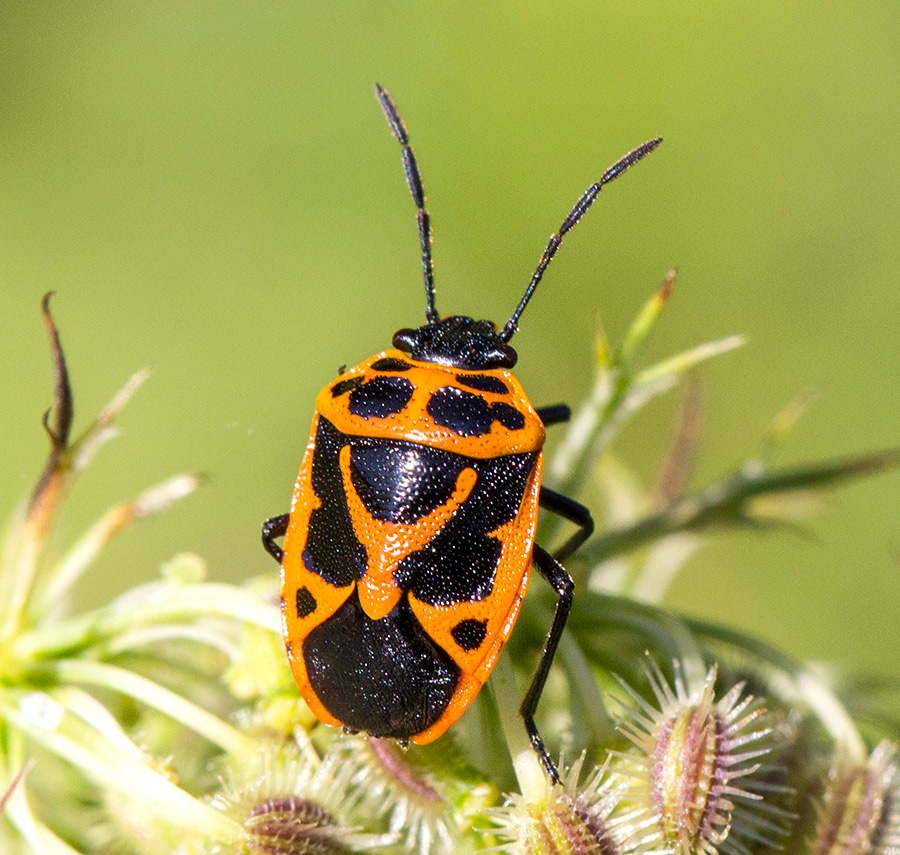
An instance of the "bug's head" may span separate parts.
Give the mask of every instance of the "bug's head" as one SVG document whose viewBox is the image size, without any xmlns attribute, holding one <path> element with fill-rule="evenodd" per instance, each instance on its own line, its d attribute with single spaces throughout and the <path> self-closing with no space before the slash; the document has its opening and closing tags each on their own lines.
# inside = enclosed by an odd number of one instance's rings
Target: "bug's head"
<svg viewBox="0 0 900 855">
<path fill-rule="evenodd" d="M 436 363 L 466 370 L 483 370 L 497 368 L 512 368 L 517 360 L 516 350 L 502 340 L 495 324 L 487 320 L 477 321 L 465 316 L 450 316 L 414 329 L 405 328 L 397 331 L 393 338 L 394 346 L 410 355 L 414 360 Z"/>
</svg>

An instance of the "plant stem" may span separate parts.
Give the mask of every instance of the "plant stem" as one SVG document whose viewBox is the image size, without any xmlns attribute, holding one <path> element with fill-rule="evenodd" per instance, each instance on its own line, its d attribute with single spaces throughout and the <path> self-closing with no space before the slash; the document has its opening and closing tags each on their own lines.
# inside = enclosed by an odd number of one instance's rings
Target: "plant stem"
<svg viewBox="0 0 900 855">
<path fill-rule="evenodd" d="M 508 653 L 504 651 L 500 656 L 493 670 L 490 684 L 494 693 L 504 735 L 511 757 L 522 795 L 529 801 L 538 802 L 547 788 L 547 779 L 546 774 L 532 745 L 519 713 L 520 697 L 511 660 Z"/>
<path fill-rule="evenodd" d="M 40 670 L 51 674 L 63 683 L 72 682 L 100 686 L 126 695 L 156 709 L 208 739 L 225 751 L 239 758 L 246 758 L 255 754 L 254 743 L 238 731 L 217 717 L 172 691 L 134 672 L 114 666 L 82 659 L 54 661 Z"/>
<path fill-rule="evenodd" d="M 16 641 L 15 654 L 22 660 L 46 658 L 100 643 L 141 626 L 207 617 L 226 618 L 258 626 L 276 634 L 280 633 L 280 617 L 277 607 L 259 602 L 242 590 L 224 584 L 206 583 L 183 585 L 156 582 L 129 592 L 127 602 L 117 600 L 105 608 L 83 616 L 53 623 L 25 633 Z"/>
<path fill-rule="evenodd" d="M 185 829 L 196 834 L 222 841 L 236 841 L 241 833 L 240 826 L 220 812 L 197 800 L 139 760 L 124 754 L 92 729 L 82 726 L 50 694 L 17 692 L 0 694 L 0 716 L 36 743 L 75 766 L 98 786 L 116 791 L 125 799 L 132 800 L 139 792 L 143 806 L 176 829 Z M 31 707 L 41 707 L 37 714 Z"/>
</svg>

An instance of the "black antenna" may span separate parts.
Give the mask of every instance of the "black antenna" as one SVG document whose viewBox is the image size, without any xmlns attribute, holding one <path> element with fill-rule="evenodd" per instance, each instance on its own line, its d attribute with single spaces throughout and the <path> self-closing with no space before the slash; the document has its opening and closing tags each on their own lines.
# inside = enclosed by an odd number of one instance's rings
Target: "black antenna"
<svg viewBox="0 0 900 855">
<path fill-rule="evenodd" d="M 394 136 L 401 145 L 403 162 L 408 188 L 418 210 L 417 219 L 421 248 L 426 298 L 426 316 L 429 326 L 439 323 L 439 317 L 435 303 L 433 265 L 431 251 L 431 237 L 430 216 L 425 207 L 425 195 L 415 155 L 410 145 L 407 129 L 393 101 L 387 92 L 380 84 L 375 83 L 376 94 Z"/>
<path fill-rule="evenodd" d="M 524 294 L 513 314 L 498 336 L 503 342 L 507 342 L 517 330 L 517 321 L 528 304 L 548 265 L 555 255 L 564 237 L 582 218 L 598 196 L 603 186 L 613 180 L 654 149 L 662 142 L 662 138 L 656 138 L 645 143 L 627 154 L 606 170 L 601 179 L 586 190 L 563 222 L 558 233 L 551 236 L 538 265 Z"/>
</svg>

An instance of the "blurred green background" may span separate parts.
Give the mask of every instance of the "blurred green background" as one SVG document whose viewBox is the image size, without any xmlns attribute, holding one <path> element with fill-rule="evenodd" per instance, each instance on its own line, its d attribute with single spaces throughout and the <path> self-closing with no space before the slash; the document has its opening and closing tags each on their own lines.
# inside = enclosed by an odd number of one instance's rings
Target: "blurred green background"
<svg viewBox="0 0 900 855">
<path fill-rule="evenodd" d="M 401 176 L 400 157 L 371 91 L 375 79 L 387 85 L 411 129 L 433 216 L 439 309 L 505 321 L 517 301 L 548 237 L 585 187 L 621 154 L 651 136 L 665 136 L 664 147 L 608 189 L 559 254 L 521 325 L 518 374 L 536 403 L 577 402 L 590 385 L 595 315 L 615 340 L 670 266 L 681 270 L 677 290 L 650 346 L 650 358 L 733 332 L 747 333 L 749 344 L 705 369 L 706 431 L 692 487 L 706 484 L 755 451 L 771 417 L 796 393 L 814 384 L 819 398 L 785 445 L 783 464 L 900 444 L 900 287 L 900 6 L 896 2 L 618 3 L 175 3 L 3 3 L 0 12 L 0 498 L 7 509 L 27 491 L 44 462 L 40 416 L 51 400 L 50 362 L 38 302 L 49 288 L 68 354 L 81 428 L 134 370 L 152 363 L 155 373 L 121 417 L 123 437 L 106 448 L 80 482 L 62 521 L 59 543 L 68 541 L 106 508 L 176 471 L 205 471 L 210 483 L 174 511 L 122 536 L 91 575 L 90 600 L 121 590 L 176 551 L 195 550 L 208 559 L 213 577 L 234 580 L 277 569 L 258 544 L 261 520 L 287 510 L 317 391 L 336 371 L 388 345 L 394 329 L 424 320 L 414 212 Z M 889 674 L 899 670 L 900 569 L 899 474 L 891 473 L 838 492 L 809 526 L 813 537 L 715 535 L 671 590 L 671 606 L 740 626 L 801 656 L 832 659 Z M 668 396 L 631 423 L 616 450 L 649 482 L 668 439 L 676 397 Z"/>
</svg>

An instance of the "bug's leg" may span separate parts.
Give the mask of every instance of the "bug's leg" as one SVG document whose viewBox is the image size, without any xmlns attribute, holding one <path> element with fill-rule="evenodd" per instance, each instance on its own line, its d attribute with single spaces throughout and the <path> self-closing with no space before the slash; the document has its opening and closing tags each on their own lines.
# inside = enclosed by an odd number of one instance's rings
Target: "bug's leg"
<svg viewBox="0 0 900 855">
<path fill-rule="evenodd" d="M 281 564 L 283 557 L 283 550 L 279 545 L 275 543 L 275 539 L 285 535 L 287 530 L 289 518 L 289 514 L 284 514 L 269 519 L 265 521 L 262 527 L 262 541 L 265 549 Z"/>
<path fill-rule="evenodd" d="M 571 410 L 569 406 L 565 404 L 559 404 L 538 408 L 536 412 L 538 416 L 546 427 L 551 425 L 568 422 L 571 417 Z"/>
<path fill-rule="evenodd" d="M 560 783 L 559 774 L 544 745 L 534 720 L 534 715 L 571 608 L 573 596 L 574 582 L 560 563 L 545 550 L 535 543 L 533 550 L 533 563 L 558 594 L 558 600 L 554 617 L 539 664 L 528 690 L 520 706 L 520 713 L 524 720 L 526 728 L 533 746 L 553 782 Z"/>
<path fill-rule="evenodd" d="M 553 554 L 554 558 L 561 561 L 571 555 L 585 541 L 590 537 L 594 530 L 594 522 L 590 512 L 585 506 L 576 501 L 541 485 L 539 497 L 540 506 L 562 517 L 578 526 L 578 530 L 559 548 Z"/>
<path fill-rule="evenodd" d="M 546 487 L 541 487 L 539 504 L 546 509 L 561 516 L 580 528 L 554 553 L 554 557 L 561 561 L 572 554 L 594 532 L 594 522 L 588 509 L 579 503 Z M 545 426 L 569 421 L 571 414 L 570 408 L 565 403 L 540 408 L 536 411 Z"/>
</svg>

